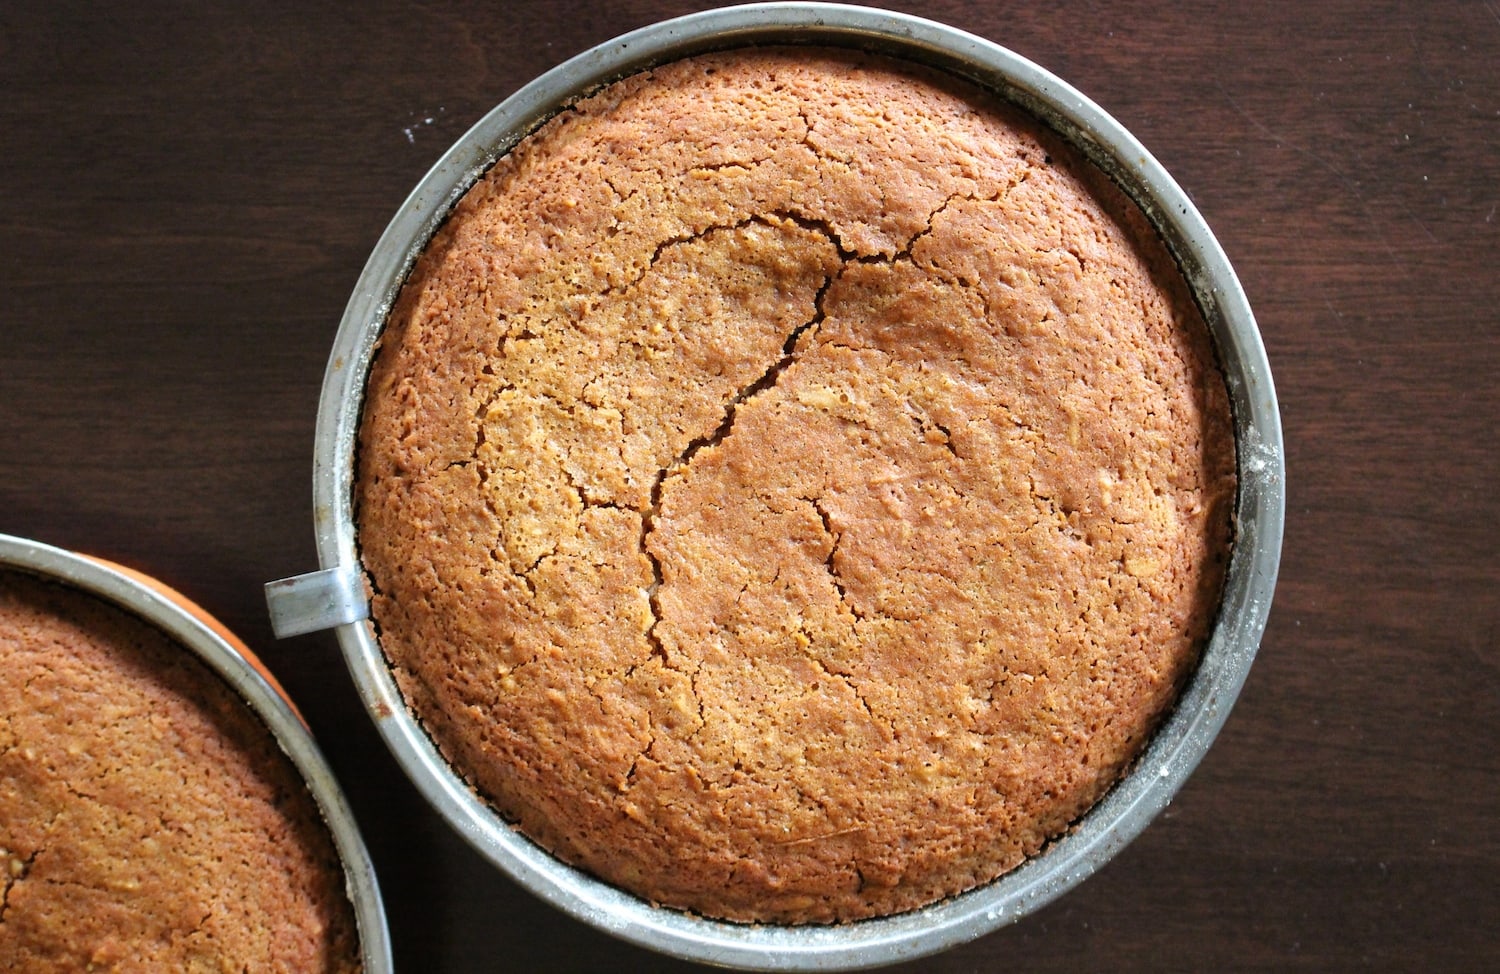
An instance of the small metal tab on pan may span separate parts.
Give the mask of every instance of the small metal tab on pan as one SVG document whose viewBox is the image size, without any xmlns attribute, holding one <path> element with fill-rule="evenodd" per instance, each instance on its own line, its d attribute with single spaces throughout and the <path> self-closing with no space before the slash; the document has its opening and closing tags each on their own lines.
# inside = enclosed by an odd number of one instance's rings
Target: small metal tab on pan
<svg viewBox="0 0 1500 974">
<path fill-rule="evenodd" d="M 278 639 L 331 628 L 365 619 L 368 615 L 368 605 L 357 571 L 344 565 L 273 581 L 265 585 L 265 594 L 274 634 Z"/>
</svg>

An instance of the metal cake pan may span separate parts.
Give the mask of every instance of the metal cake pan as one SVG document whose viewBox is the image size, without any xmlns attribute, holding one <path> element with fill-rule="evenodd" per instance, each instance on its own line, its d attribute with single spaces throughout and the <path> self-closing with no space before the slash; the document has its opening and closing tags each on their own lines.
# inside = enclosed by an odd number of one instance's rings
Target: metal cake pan
<svg viewBox="0 0 1500 974">
<path fill-rule="evenodd" d="M 1133 839 L 1165 807 L 1209 748 L 1246 678 L 1266 623 L 1278 568 L 1284 519 L 1284 464 L 1280 418 L 1270 370 L 1253 314 L 1229 261 L 1191 200 L 1143 146 L 1097 105 L 1056 76 L 995 43 L 938 23 L 886 11 L 830 4 L 772 3 L 719 9 L 658 23 L 600 45 L 544 74 L 498 105 L 445 153 L 396 214 L 374 249 L 345 310 L 326 372 L 317 424 L 313 481 L 320 570 L 266 585 L 272 620 L 280 636 L 334 627 L 363 702 L 399 763 L 433 807 L 484 856 L 535 894 L 585 922 L 642 946 L 700 962 L 768 970 L 829 970 L 876 966 L 922 956 L 973 939 L 1039 908 L 1089 876 Z M 649 66 L 713 50 L 765 44 L 851 47 L 904 59 L 966 78 L 1041 119 L 1113 178 L 1139 205 L 1172 251 L 1209 325 L 1227 382 L 1234 420 L 1239 476 L 1234 544 L 1217 622 L 1195 674 L 1131 771 L 1068 832 L 1020 867 L 985 886 L 915 912 L 835 926 L 740 925 L 658 908 L 559 861 L 501 820 L 450 768 L 405 706 L 370 626 L 352 507 L 354 457 L 366 376 L 379 335 L 412 264 L 457 201 L 494 162 L 546 118 L 595 88 Z"/>
<path fill-rule="evenodd" d="M 118 607 L 148 623 L 208 665 L 260 718 L 305 782 L 330 833 L 345 875 L 345 889 L 354 911 L 364 969 L 369 974 L 389 974 L 393 967 L 386 917 L 373 866 L 345 798 L 295 705 L 248 647 L 198 605 L 157 580 L 132 569 L 23 538 L 0 534 L 0 566 L 69 586 Z"/>
</svg>

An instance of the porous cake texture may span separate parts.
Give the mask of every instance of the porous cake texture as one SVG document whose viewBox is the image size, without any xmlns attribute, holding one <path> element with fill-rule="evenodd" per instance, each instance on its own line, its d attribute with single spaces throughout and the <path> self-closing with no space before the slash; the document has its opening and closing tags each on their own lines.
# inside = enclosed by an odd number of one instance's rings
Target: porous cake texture
<svg viewBox="0 0 1500 974">
<path fill-rule="evenodd" d="M 352 972 L 360 969 L 356 931 L 338 859 L 304 784 L 265 727 L 203 663 L 155 628 L 82 592 L 5 570 L 0 580 L 0 971 L 32 972 Z"/>
<path fill-rule="evenodd" d="M 760 49 L 694 57 L 621 80 L 560 113 L 510 151 L 466 196 L 417 262 L 386 328 L 367 384 L 355 482 L 358 534 L 379 639 L 408 703 L 449 761 L 489 803 L 556 855 L 654 902 L 733 921 L 838 922 L 908 910 L 995 879 L 1076 822 L 1139 752 L 1193 666 L 1213 620 L 1229 548 L 1234 449 L 1226 393 L 1205 326 L 1166 250 L 1119 191 L 1036 122 L 952 80 L 884 60 L 831 51 Z"/>
</svg>

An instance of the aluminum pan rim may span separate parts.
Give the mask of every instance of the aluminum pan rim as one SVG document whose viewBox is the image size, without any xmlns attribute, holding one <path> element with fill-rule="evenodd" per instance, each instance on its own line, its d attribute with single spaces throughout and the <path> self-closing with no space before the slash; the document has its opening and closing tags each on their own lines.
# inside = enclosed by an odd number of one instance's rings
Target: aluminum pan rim
<svg viewBox="0 0 1500 974">
<path fill-rule="evenodd" d="M 364 968 L 370 974 L 388 974 L 393 968 L 386 916 L 372 863 L 341 789 L 305 726 L 284 697 L 241 654 L 199 619 L 162 593 L 98 561 L 39 542 L 0 533 L 0 566 L 29 573 L 80 590 L 116 606 L 151 624 L 200 658 L 245 701 L 271 732 L 308 787 L 332 836 L 345 876 L 346 891 L 354 910 Z"/>
<path fill-rule="evenodd" d="M 775 3 L 717 9 L 648 26 L 598 46 L 549 71 L 505 100 L 448 150 L 402 206 L 377 244 L 348 303 L 328 364 L 316 433 L 314 476 L 315 523 L 321 567 L 359 571 L 352 507 L 353 460 L 364 382 L 379 332 L 413 260 L 453 205 L 492 162 L 553 111 L 591 89 L 647 66 L 709 50 L 763 43 L 825 44 L 878 50 L 964 75 L 1038 115 L 1121 183 L 1171 246 L 1209 322 L 1227 379 L 1234 414 L 1240 482 L 1236 511 L 1237 533 L 1218 622 L 1195 675 L 1131 773 L 1075 826 L 1035 858 L 986 886 L 916 912 L 833 927 L 742 926 L 656 908 L 563 864 L 501 821 L 451 770 L 405 707 L 367 621 L 338 627 L 339 640 L 362 699 L 395 757 L 429 802 L 483 855 L 542 898 L 585 922 L 635 943 L 689 960 L 759 969 L 833 970 L 882 965 L 928 954 L 975 938 L 1046 904 L 1091 874 L 1135 837 L 1168 803 L 1217 735 L 1249 671 L 1268 615 L 1279 562 L 1284 514 L 1284 464 L 1279 410 L 1265 352 L 1246 297 L 1224 253 L 1187 195 L 1141 144 L 1098 106 L 1054 75 L 997 44 L 941 24 L 889 11 L 829 4 Z"/>
</svg>

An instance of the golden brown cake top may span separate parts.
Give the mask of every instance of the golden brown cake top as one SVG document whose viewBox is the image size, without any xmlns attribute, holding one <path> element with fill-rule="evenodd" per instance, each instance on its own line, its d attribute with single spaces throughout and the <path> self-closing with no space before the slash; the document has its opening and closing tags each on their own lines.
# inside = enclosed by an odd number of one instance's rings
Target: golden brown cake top
<svg viewBox="0 0 1500 974">
<path fill-rule="evenodd" d="M 358 944 L 339 862 L 304 784 L 262 723 L 205 665 L 153 627 L 86 594 L 11 571 L 0 571 L 0 947 L 0 969 L 11 971 L 253 971 L 344 972 L 359 971 Z"/>
<path fill-rule="evenodd" d="M 1213 617 L 1228 546 L 1233 450 L 1225 394 L 1204 325 L 1163 247 L 1114 187 L 1034 122 L 951 81 L 879 60 L 827 51 L 761 49 L 682 60 L 616 83 L 550 120 L 477 183 L 421 257 L 390 320 L 367 386 L 356 487 L 359 536 L 379 636 L 410 706 L 454 765 L 500 811 L 557 854 L 651 900 L 722 918 L 788 922 L 842 920 L 910 909 L 995 878 L 1079 818 L 1136 754 L 1190 670 Z"/>
</svg>

